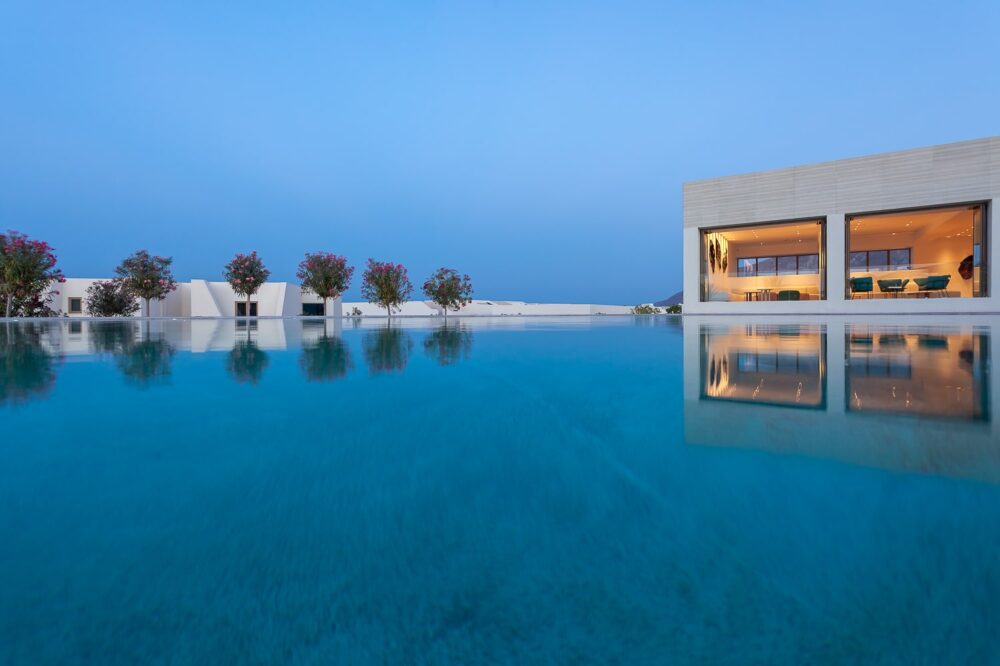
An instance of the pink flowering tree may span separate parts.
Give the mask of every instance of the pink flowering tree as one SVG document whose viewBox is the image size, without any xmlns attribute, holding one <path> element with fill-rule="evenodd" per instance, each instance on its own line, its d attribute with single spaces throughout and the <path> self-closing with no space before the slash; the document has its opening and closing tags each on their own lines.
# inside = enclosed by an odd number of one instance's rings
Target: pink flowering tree
<svg viewBox="0 0 1000 666">
<path fill-rule="evenodd" d="M 20 232 L 10 231 L 5 234 L 0 234 L 0 296 L 4 301 L 4 316 L 9 317 L 19 314 L 26 316 L 49 311 L 46 305 L 52 283 L 63 283 L 65 279 L 61 271 L 56 268 L 56 258 L 51 247 L 44 241 L 32 240 Z"/>
<path fill-rule="evenodd" d="M 150 304 L 152 300 L 161 301 L 177 288 L 177 283 L 172 274 L 171 268 L 172 258 L 155 255 L 151 255 L 147 250 L 143 249 L 134 253 L 122 261 L 115 270 L 124 291 L 145 301 L 147 316 L 151 315 Z"/>
<path fill-rule="evenodd" d="M 329 253 L 320 252 L 316 253 L 307 253 L 304 260 L 299 265 L 297 275 L 303 289 L 315 294 L 323 300 L 324 306 L 324 314 L 330 314 L 327 304 L 328 300 L 337 298 L 348 289 L 354 272 L 354 267 L 348 266 L 346 257 Z"/>
<path fill-rule="evenodd" d="M 446 317 L 449 309 L 458 310 L 471 302 L 473 290 L 469 274 L 461 275 L 453 269 L 447 268 L 439 268 L 431 277 L 426 280 L 423 286 L 423 290 L 427 297 L 442 308 Z"/>
<path fill-rule="evenodd" d="M 251 312 L 250 305 L 250 299 L 268 279 L 270 272 L 256 252 L 252 250 L 250 254 L 237 254 L 225 267 L 224 278 L 230 285 L 235 293 L 245 298 L 246 304 L 245 314 L 248 318 Z"/>
<path fill-rule="evenodd" d="M 385 308 L 389 317 L 391 317 L 393 309 L 397 309 L 408 300 L 412 292 L 412 285 L 409 281 L 405 267 L 401 264 L 394 264 L 390 262 L 379 262 L 368 258 L 366 269 L 363 274 L 361 292 L 363 297 L 369 302 Z"/>
</svg>

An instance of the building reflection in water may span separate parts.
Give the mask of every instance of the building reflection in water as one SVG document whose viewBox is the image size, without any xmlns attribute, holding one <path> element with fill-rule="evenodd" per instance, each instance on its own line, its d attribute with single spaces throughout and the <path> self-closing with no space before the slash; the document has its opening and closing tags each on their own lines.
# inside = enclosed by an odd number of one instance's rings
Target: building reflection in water
<svg viewBox="0 0 1000 666">
<path fill-rule="evenodd" d="M 822 327 L 815 325 L 748 325 L 732 327 L 706 328 L 701 331 L 702 396 L 706 399 L 738 401 L 808 408 L 822 408 L 826 403 L 825 348 L 825 335 Z"/>
<path fill-rule="evenodd" d="M 978 421 L 989 420 L 989 336 L 978 330 L 954 331 L 915 331 L 904 328 L 876 328 L 864 325 L 851 325 L 847 327 L 845 343 L 847 367 L 847 410 L 855 412 L 914 415 L 924 417 Z"/>
<path fill-rule="evenodd" d="M 991 337 L 1000 334 L 1000 318 L 961 319 L 944 328 L 940 324 L 884 325 L 858 323 L 845 318 L 829 318 L 818 324 L 750 324 L 738 317 L 684 317 L 684 432 L 686 445 L 745 448 L 772 453 L 802 455 L 903 472 L 943 475 L 1000 483 L 1000 428 L 992 417 L 998 410 L 999 378 L 992 372 Z"/>
</svg>

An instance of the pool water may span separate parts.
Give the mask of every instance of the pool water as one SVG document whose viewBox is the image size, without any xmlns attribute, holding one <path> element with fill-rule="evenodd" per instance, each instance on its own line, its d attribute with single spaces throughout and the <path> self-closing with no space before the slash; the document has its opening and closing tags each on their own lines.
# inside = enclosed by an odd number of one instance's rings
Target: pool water
<svg viewBox="0 0 1000 666">
<path fill-rule="evenodd" d="M 0 332 L 0 664 L 857 664 L 1000 664 L 1000 391 L 991 351 L 1000 318 L 881 324 L 840 319 L 796 321 L 679 317 L 597 317 L 434 320 L 309 320 L 2 323 Z"/>
</svg>

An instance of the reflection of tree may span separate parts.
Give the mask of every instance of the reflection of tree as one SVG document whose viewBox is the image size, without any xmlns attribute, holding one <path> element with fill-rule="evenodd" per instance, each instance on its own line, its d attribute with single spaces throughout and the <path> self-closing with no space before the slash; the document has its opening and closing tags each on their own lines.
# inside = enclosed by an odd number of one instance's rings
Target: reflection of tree
<svg viewBox="0 0 1000 666">
<path fill-rule="evenodd" d="M 118 354 L 135 342 L 138 326 L 137 322 L 123 322 L 91 321 L 89 325 L 89 337 L 92 350 L 97 354 Z"/>
<path fill-rule="evenodd" d="M 362 342 L 363 353 L 370 373 L 374 374 L 382 372 L 402 371 L 407 364 L 410 351 L 413 345 L 411 338 L 405 331 L 387 326 L 379 330 L 366 332 Z"/>
<path fill-rule="evenodd" d="M 353 366 L 349 348 L 340 337 L 324 335 L 314 342 L 305 345 L 299 360 L 300 366 L 308 381 L 327 381 L 334 380 L 344 377 Z"/>
<path fill-rule="evenodd" d="M 254 384 L 258 383 L 262 376 L 264 371 L 269 364 L 269 357 L 267 353 L 260 349 L 254 341 L 250 339 L 248 330 L 248 337 L 244 340 L 238 340 L 229 354 L 227 360 L 227 370 L 237 382 Z"/>
<path fill-rule="evenodd" d="M 175 350 L 162 336 L 152 337 L 147 332 L 143 339 L 139 341 L 132 339 L 124 342 L 115 358 L 116 364 L 128 381 L 140 387 L 147 387 L 157 383 L 165 383 L 171 373 L 171 363 Z"/>
<path fill-rule="evenodd" d="M 444 325 L 435 330 L 425 338 L 423 342 L 425 353 L 436 359 L 439 365 L 444 366 L 451 365 L 462 359 L 467 359 L 471 353 L 472 339 L 472 331 L 461 326 L 450 326 Z"/>
<path fill-rule="evenodd" d="M 52 355 L 42 347 L 40 329 L 31 324 L 7 324 L 0 326 L 0 404 L 10 403 L 14 404 L 27 402 L 34 398 L 42 397 L 50 391 L 55 383 L 54 360 Z"/>
</svg>

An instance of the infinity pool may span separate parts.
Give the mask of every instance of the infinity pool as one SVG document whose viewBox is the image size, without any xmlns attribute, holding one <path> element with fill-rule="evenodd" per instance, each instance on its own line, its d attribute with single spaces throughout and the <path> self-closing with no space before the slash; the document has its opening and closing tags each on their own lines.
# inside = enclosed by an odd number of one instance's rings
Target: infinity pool
<svg viewBox="0 0 1000 666">
<path fill-rule="evenodd" d="M 1000 318 L 873 323 L 846 319 L 784 320 L 598 317 L 435 320 L 345 321 L 302 320 L 0 323 L 0 665 L 63 664 L 984 664 L 1000 662 L 1000 387 L 991 352 Z"/>
</svg>

